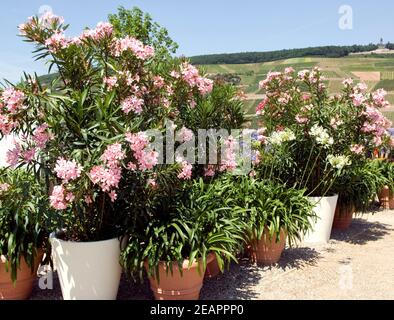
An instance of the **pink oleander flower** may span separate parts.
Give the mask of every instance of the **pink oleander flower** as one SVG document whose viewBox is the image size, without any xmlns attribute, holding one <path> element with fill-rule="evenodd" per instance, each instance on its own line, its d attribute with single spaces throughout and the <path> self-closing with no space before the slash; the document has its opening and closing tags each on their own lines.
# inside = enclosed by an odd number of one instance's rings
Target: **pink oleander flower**
<svg viewBox="0 0 394 320">
<path fill-rule="evenodd" d="M 115 76 L 111 76 L 113 77 L 104 77 L 103 82 L 107 87 L 110 91 L 111 90 L 115 87 L 117 87 L 119 86 L 117 77 Z"/>
<path fill-rule="evenodd" d="M 351 95 L 352 100 L 354 105 L 357 106 L 359 106 L 365 102 L 366 100 L 365 96 L 361 93 L 358 93 Z"/>
<path fill-rule="evenodd" d="M 93 202 L 92 197 L 90 195 L 86 195 L 84 198 L 85 203 L 88 204 L 92 204 Z"/>
<path fill-rule="evenodd" d="M 4 135 L 8 135 L 11 131 L 16 125 L 17 124 L 8 117 L 8 116 L 0 114 L 0 132 Z"/>
<path fill-rule="evenodd" d="M 368 86 L 364 83 L 360 83 L 356 85 L 355 90 L 355 91 L 359 92 L 364 93 L 368 90 Z"/>
<path fill-rule="evenodd" d="M 45 148 L 47 143 L 52 137 L 52 135 L 51 134 L 47 132 L 48 127 L 49 126 L 45 123 L 36 128 L 36 129 L 33 134 L 32 139 L 35 143 L 36 145 L 39 149 L 43 149 Z"/>
<path fill-rule="evenodd" d="M 50 11 L 46 11 L 39 19 L 39 23 L 42 27 L 47 28 L 52 28 L 53 23 L 54 24 L 58 24 L 59 25 L 64 23 L 64 18 L 60 16 L 58 16 L 54 14 Z M 32 22 L 32 18 L 28 18 L 30 19 L 28 20 Z"/>
<path fill-rule="evenodd" d="M 58 51 L 66 48 L 69 46 L 69 42 L 66 38 L 64 34 L 60 32 L 57 32 L 54 34 L 49 38 L 45 41 L 45 45 L 48 47 L 49 51 L 56 54 Z"/>
<path fill-rule="evenodd" d="M 63 210 L 67 209 L 67 202 L 65 194 L 66 191 L 62 184 L 54 187 L 51 195 L 50 196 L 50 206 L 57 210 Z M 70 199 L 70 197 L 68 194 L 67 198 Z"/>
<path fill-rule="evenodd" d="M 109 196 L 111 200 L 111 202 L 115 202 L 117 200 L 117 196 L 118 196 L 116 192 L 114 191 L 112 191 L 108 193 Z"/>
<path fill-rule="evenodd" d="M 36 148 L 32 148 L 24 151 L 22 151 L 22 157 L 24 162 L 27 163 L 31 163 L 34 159 L 36 155 Z"/>
<path fill-rule="evenodd" d="M 10 167 L 14 167 L 18 164 L 20 156 L 21 156 L 21 147 L 19 143 L 15 141 L 14 142 L 14 147 L 13 149 L 9 149 L 6 153 L 6 164 L 10 166 Z"/>
<path fill-rule="evenodd" d="M 81 176 L 81 173 L 83 169 L 84 168 L 75 161 L 76 160 L 68 161 L 63 158 L 59 158 L 56 163 L 54 170 L 55 171 L 58 178 L 63 180 L 63 183 L 67 183 L 71 181 L 75 180 Z"/>
<path fill-rule="evenodd" d="M 290 74 L 294 72 L 295 71 L 294 68 L 290 67 L 286 67 L 288 68 L 285 68 L 285 74 Z"/>
<path fill-rule="evenodd" d="M 15 114 L 16 113 L 22 108 L 23 108 L 23 103 L 25 99 L 25 95 L 23 91 L 13 88 L 8 88 L 3 91 L 1 95 L 0 100 L 2 100 L 6 108 L 11 114 Z"/>
<path fill-rule="evenodd" d="M 182 129 L 177 132 L 177 141 L 183 142 L 187 142 L 191 141 L 194 137 L 194 134 L 192 130 L 188 129 L 185 127 L 182 128 Z"/>
<path fill-rule="evenodd" d="M 378 89 L 378 90 L 372 93 L 372 98 L 374 103 L 378 108 L 387 107 L 390 105 L 388 101 L 385 100 L 385 95 L 386 97 L 387 93 L 384 89 Z"/>
<path fill-rule="evenodd" d="M 5 192 L 9 190 L 10 186 L 8 183 L 4 183 L 0 184 L 0 193 L 3 192 Z"/>
<path fill-rule="evenodd" d="M 180 75 L 177 71 L 173 70 L 173 72 L 172 70 L 170 74 L 171 76 L 172 77 L 176 79 L 179 79 L 180 77 Z"/>
<path fill-rule="evenodd" d="M 264 88 L 266 89 L 271 82 L 276 79 L 280 78 L 282 75 L 282 73 L 278 72 L 269 72 L 267 75 L 266 79 L 259 82 L 259 88 Z"/>
<path fill-rule="evenodd" d="M 295 117 L 296 122 L 299 124 L 305 124 L 309 123 L 310 120 L 309 119 L 307 116 L 303 116 L 299 114 L 298 113 Z"/>
<path fill-rule="evenodd" d="M 299 74 L 297 74 L 299 79 L 304 80 L 305 80 L 306 76 L 307 77 L 309 78 L 310 72 L 310 70 L 306 69 L 304 70 L 302 70 L 297 73 Z"/>
<path fill-rule="evenodd" d="M 126 37 L 122 39 L 117 39 L 114 44 L 113 51 L 114 56 L 118 57 L 123 53 L 127 51 L 131 51 L 137 58 L 141 60 L 145 60 L 154 56 L 154 48 L 150 46 L 146 46 L 139 40 L 129 36 Z"/>
<path fill-rule="evenodd" d="M 109 192 L 114 188 L 118 188 L 119 183 L 121 178 L 121 169 L 117 167 L 118 168 L 105 168 L 102 166 L 96 166 L 91 169 L 90 174 L 90 178 L 93 183 L 99 185 L 103 192 Z"/>
<path fill-rule="evenodd" d="M 380 136 L 376 136 L 373 138 L 373 142 L 376 147 L 378 147 L 382 145 L 383 141 L 382 142 L 382 137 Z"/>
<path fill-rule="evenodd" d="M 352 145 L 350 149 L 351 151 L 352 152 L 358 155 L 362 154 L 364 150 L 364 146 L 363 145 L 355 144 L 353 145 Z"/>
<path fill-rule="evenodd" d="M 311 97 L 309 94 L 303 94 L 302 96 L 302 100 L 305 101 L 309 100 Z"/>
<path fill-rule="evenodd" d="M 177 161 L 179 163 L 182 165 L 181 171 L 178 175 L 178 178 L 183 180 L 187 180 L 191 179 L 192 175 L 192 171 L 193 167 L 191 164 L 186 161 L 181 159 L 182 158 L 178 158 Z"/>
<path fill-rule="evenodd" d="M 130 145 L 131 150 L 134 152 L 139 152 L 143 150 L 149 143 L 148 138 L 144 132 L 139 132 L 135 134 L 130 133 L 126 133 L 125 138 L 125 139 Z"/>
<path fill-rule="evenodd" d="M 154 76 L 153 79 L 154 82 L 154 86 L 158 88 L 159 89 L 163 88 L 165 86 L 165 82 L 163 78 L 164 77 L 158 76 Z"/>
<path fill-rule="evenodd" d="M 211 177 L 215 176 L 215 169 L 212 165 L 208 165 L 207 168 L 204 169 L 204 176 L 207 177 Z"/>
<path fill-rule="evenodd" d="M 338 127 L 339 126 L 343 124 L 343 121 L 337 116 L 335 117 L 330 120 L 330 125 L 333 127 L 331 128 L 337 129 Z"/>
<path fill-rule="evenodd" d="M 131 112 L 129 111 L 132 111 L 137 114 L 141 114 L 143 110 L 144 100 L 136 97 L 137 96 L 131 96 L 122 101 L 121 106 L 122 110 L 127 114 Z"/>
<path fill-rule="evenodd" d="M 147 180 L 147 184 L 150 188 L 155 189 L 159 188 L 158 187 L 157 181 L 154 179 L 151 178 Z"/>
<path fill-rule="evenodd" d="M 268 98 L 267 97 L 261 102 L 260 102 L 256 108 L 256 115 L 262 115 L 264 112 L 264 110 L 268 102 Z"/>
<path fill-rule="evenodd" d="M 109 145 L 106 149 L 101 157 L 101 160 L 105 162 L 106 165 L 110 168 L 117 167 L 119 166 L 119 162 L 125 158 L 126 156 L 124 152 L 122 150 L 122 145 L 118 143 L 114 143 L 116 144 Z"/>
<path fill-rule="evenodd" d="M 235 150 L 236 144 L 236 140 L 231 136 L 229 136 L 224 142 L 225 150 L 223 155 L 222 156 L 221 162 L 220 171 L 231 171 L 235 170 L 237 166 Z"/>
<path fill-rule="evenodd" d="M 353 79 L 349 78 L 346 79 L 341 83 L 345 86 L 351 86 L 353 83 Z"/>
<path fill-rule="evenodd" d="M 214 82 L 210 79 L 202 77 L 199 77 L 197 80 L 197 86 L 200 93 L 202 96 L 209 94 L 213 89 L 213 84 Z"/>
<path fill-rule="evenodd" d="M 131 162 L 130 161 L 127 165 L 127 169 L 131 171 L 136 171 L 137 169 L 137 165 Z"/>
</svg>

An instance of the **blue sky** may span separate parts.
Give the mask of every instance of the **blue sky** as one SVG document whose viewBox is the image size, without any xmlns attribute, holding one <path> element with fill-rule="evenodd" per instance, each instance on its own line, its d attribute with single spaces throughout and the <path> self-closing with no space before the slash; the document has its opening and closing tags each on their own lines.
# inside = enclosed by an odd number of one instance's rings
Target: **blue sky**
<svg viewBox="0 0 394 320">
<path fill-rule="evenodd" d="M 15 0 L 0 2 L 0 36 L 1 40 L 0 57 L 0 78 L 6 78 L 16 81 L 22 71 L 45 73 L 47 68 L 41 63 L 33 62 L 31 52 L 33 48 L 31 44 L 23 43 L 21 38 L 17 36 L 17 25 L 25 21 L 27 17 L 39 13 L 41 6 L 50 6 L 55 14 L 62 15 L 71 26 L 68 32 L 70 36 L 79 34 L 84 27 L 94 27 L 98 21 L 105 21 L 108 13 L 113 13 L 120 4 L 128 7 L 137 6 L 151 14 L 155 20 L 168 29 L 172 38 L 180 44 L 179 54 L 190 55 L 231 52 L 252 51 L 262 51 L 324 45 L 365 44 L 378 41 L 382 37 L 387 41 L 394 41 L 394 20 L 392 16 L 394 9 L 394 1 L 390 0 L 367 1 L 363 0 L 332 0 L 328 1 L 302 0 L 293 1 L 273 0 L 201 0 L 197 1 L 179 0 L 113 0 L 109 1 L 87 0 Z M 353 30 L 341 30 L 338 25 L 340 17 L 338 11 L 341 5 L 351 5 L 353 12 Z"/>
</svg>

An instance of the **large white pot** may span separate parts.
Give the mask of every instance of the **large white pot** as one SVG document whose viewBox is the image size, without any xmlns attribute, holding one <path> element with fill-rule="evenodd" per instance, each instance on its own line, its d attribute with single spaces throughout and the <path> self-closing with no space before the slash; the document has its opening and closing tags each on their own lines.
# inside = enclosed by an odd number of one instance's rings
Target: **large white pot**
<svg viewBox="0 0 394 320">
<path fill-rule="evenodd" d="M 312 228 L 305 236 L 303 240 L 307 243 L 326 243 L 330 240 L 331 231 L 335 214 L 336 204 L 337 206 L 338 195 L 327 197 L 309 197 L 310 200 L 315 204 L 314 211 L 317 217 L 317 220 L 312 219 L 310 220 Z"/>
<path fill-rule="evenodd" d="M 103 241 L 91 242 L 79 242 L 65 241 L 58 239 L 53 232 L 50 237 L 52 248 L 52 253 L 54 260 L 54 265 L 58 273 L 60 284 L 64 300 L 116 300 L 122 270 L 119 263 L 120 249 L 120 242 L 117 238 Z"/>
</svg>

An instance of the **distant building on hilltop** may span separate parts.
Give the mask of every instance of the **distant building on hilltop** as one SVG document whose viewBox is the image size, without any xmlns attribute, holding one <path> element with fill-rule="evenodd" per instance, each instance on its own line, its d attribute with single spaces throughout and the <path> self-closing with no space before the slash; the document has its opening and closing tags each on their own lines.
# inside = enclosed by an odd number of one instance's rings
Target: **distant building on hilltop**
<svg viewBox="0 0 394 320">
<path fill-rule="evenodd" d="M 378 48 L 381 49 L 385 49 L 386 47 L 384 43 L 383 38 L 381 38 L 380 41 L 379 45 L 378 43 Z"/>
</svg>

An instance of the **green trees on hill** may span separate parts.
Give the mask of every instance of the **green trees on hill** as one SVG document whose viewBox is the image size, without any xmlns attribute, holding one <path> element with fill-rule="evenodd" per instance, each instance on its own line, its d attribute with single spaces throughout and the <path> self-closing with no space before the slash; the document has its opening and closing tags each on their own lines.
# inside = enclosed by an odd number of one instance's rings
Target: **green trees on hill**
<svg viewBox="0 0 394 320">
<path fill-rule="evenodd" d="M 373 43 L 368 45 L 338 46 L 332 46 L 312 47 L 297 49 L 291 49 L 275 51 L 261 52 L 248 52 L 225 54 L 221 54 L 203 55 L 191 57 L 191 62 L 198 65 L 209 64 L 234 64 L 253 63 L 266 62 L 278 60 L 310 56 L 339 57 L 347 56 L 350 53 L 371 51 L 376 49 L 379 47 Z"/>
</svg>

